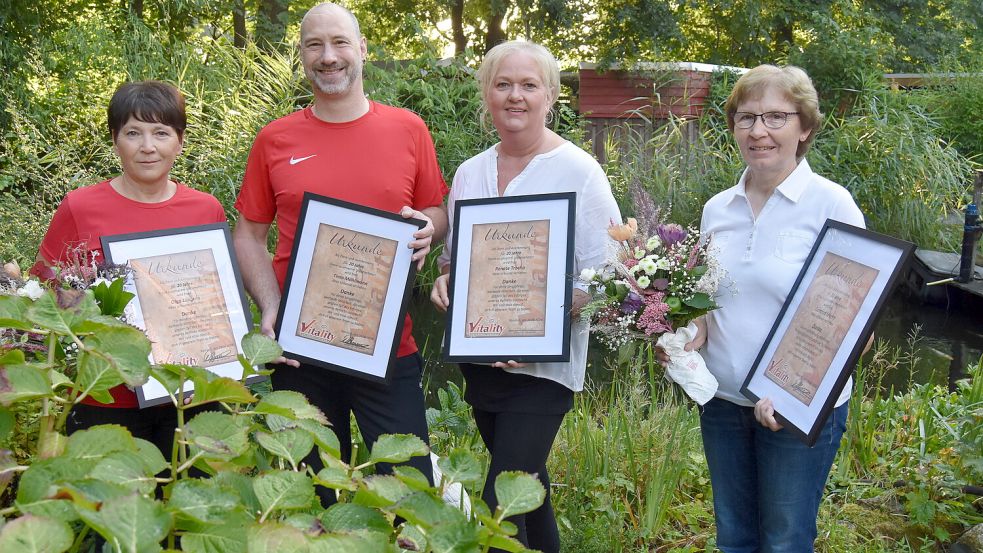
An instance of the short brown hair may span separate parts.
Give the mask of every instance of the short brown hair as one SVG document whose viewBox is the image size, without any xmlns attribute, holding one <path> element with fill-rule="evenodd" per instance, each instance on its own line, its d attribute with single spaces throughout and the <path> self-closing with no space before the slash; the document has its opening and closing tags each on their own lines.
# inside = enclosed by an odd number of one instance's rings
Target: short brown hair
<svg viewBox="0 0 983 553">
<path fill-rule="evenodd" d="M 823 116 L 819 108 L 818 95 L 809 76 L 801 68 L 794 66 L 779 67 L 774 65 L 763 64 L 750 70 L 739 78 L 724 106 L 729 130 L 734 131 L 734 116 L 740 103 L 762 97 L 768 87 L 773 87 L 779 91 L 795 106 L 802 128 L 810 130 L 808 138 L 797 145 L 796 158 L 802 158 L 807 153 L 816 134 L 823 121 Z"/>
<path fill-rule="evenodd" d="M 187 123 L 184 97 L 176 87 L 168 83 L 152 80 L 125 83 L 116 90 L 110 101 L 107 111 L 109 129 L 114 140 L 122 128 L 132 117 L 145 123 L 161 123 L 174 129 L 179 137 L 183 138 Z"/>
</svg>

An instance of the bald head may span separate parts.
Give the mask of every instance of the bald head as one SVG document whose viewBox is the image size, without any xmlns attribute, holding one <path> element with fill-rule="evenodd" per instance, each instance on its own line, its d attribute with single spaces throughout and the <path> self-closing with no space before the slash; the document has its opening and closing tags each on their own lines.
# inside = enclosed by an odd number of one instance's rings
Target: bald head
<svg viewBox="0 0 983 553">
<path fill-rule="evenodd" d="M 340 13 L 345 15 L 350 21 L 353 27 L 355 33 L 355 37 L 359 39 L 362 37 L 358 20 L 352 12 L 343 6 L 330 2 L 324 2 L 313 7 L 307 12 L 301 22 L 300 32 L 302 42 L 304 36 L 306 24 L 311 16 L 323 14 L 336 14 Z"/>
</svg>

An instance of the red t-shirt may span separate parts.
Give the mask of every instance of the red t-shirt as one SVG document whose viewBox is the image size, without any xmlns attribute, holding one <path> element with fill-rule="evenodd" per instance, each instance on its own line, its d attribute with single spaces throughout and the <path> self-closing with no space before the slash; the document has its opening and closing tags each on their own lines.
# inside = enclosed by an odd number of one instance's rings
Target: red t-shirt
<svg viewBox="0 0 983 553">
<path fill-rule="evenodd" d="M 102 236 L 149 231 L 221 222 L 226 220 L 224 209 L 215 197 L 178 183 L 176 192 L 170 199 L 157 203 L 143 203 L 126 198 L 114 190 L 108 180 L 69 192 L 56 210 L 40 247 L 40 256 L 53 265 L 69 262 L 74 251 L 79 250 L 89 258 L 95 253 L 101 262 L 104 256 L 100 240 Z M 119 408 L 138 407 L 137 395 L 122 385 L 109 390 L 115 401 L 111 404 L 102 404 L 87 396 L 82 402 L 90 405 Z"/>
<path fill-rule="evenodd" d="M 418 210 L 441 205 L 447 190 L 437 160 L 431 136 L 421 118 L 407 110 L 370 102 L 369 112 L 354 121 L 343 123 L 328 123 L 316 118 L 308 107 L 270 123 L 259 132 L 249 155 L 242 187 L 234 207 L 249 221 L 268 224 L 276 219 L 278 234 L 273 267 L 282 290 L 284 285 L 304 193 L 308 191 L 341 200 L 395 213 L 407 204 Z M 412 322 L 407 314 L 397 355 L 404 356 L 418 351 L 412 336 Z"/>
</svg>

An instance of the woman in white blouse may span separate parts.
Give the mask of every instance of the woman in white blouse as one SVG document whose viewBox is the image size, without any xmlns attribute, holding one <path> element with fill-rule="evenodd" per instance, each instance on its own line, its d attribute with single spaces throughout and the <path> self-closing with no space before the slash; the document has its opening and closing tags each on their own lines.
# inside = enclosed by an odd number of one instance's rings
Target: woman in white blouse
<svg viewBox="0 0 983 553">
<path fill-rule="evenodd" d="M 501 142 L 463 163 L 456 172 L 448 203 L 448 213 L 452 217 L 456 200 L 562 192 L 576 192 L 575 272 L 602 264 L 610 250 L 607 229 L 612 222 L 620 222 L 620 213 L 604 172 L 594 158 L 545 126 L 559 93 L 559 71 L 555 58 L 543 47 L 532 42 L 514 41 L 498 45 L 488 52 L 477 74 L 483 97 L 483 117 L 490 116 Z M 467 384 L 465 399 L 471 404 L 480 434 L 491 455 L 491 465 L 482 498 L 495 510 L 494 479 L 503 471 L 517 470 L 537 474 L 547 491 L 546 501 L 538 510 L 509 519 L 518 526 L 518 538 L 525 546 L 548 553 L 559 551 L 559 536 L 550 500 L 546 460 L 565 413 L 573 406 L 573 393 L 583 389 L 589 328 L 585 321 L 574 321 L 571 334 L 571 361 L 562 363 L 518 363 L 505 359 L 492 365 L 460 364 Z M 439 260 L 442 274 L 436 281 L 430 299 L 443 312 L 449 307 L 448 278 L 452 239 L 449 235 L 444 253 Z M 574 313 L 588 300 L 585 290 L 573 289 Z"/>
</svg>

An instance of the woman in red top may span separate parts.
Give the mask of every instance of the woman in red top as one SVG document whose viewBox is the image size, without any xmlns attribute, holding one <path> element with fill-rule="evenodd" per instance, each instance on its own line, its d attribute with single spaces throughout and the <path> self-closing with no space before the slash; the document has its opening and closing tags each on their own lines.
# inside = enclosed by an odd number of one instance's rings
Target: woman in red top
<svg viewBox="0 0 983 553">
<path fill-rule="evenodd" d="M 185 103 L 182 94 L 172 85 L 156 81 L 143 81 L 121 85 L 114 94 L 108 108 L 108 124 L 115 154 L 119 157 L 122 173 L 114 178 L 68 192 L 55 213 L 40 247 L 37 263 L 32 272 L 41 275 L 60 265 L 82 263 L 86 266 L 104 259 L 100 239 L 104 236 L 221 222 L 227 219 L 219 201 L 209 194 L 197 191 L 170 179 L 169 173 L 183 146 L 186 123 Z M 100 424 L 119 424 L 129 429 L 133 436 L 151 441 L 169 458 L 176 424 L 176 411 L 170 404 L 139 411 L 135 392 L 122 385 L 110 390 L 114 402 L 102 404 L 88 397 L 74 407 L 67 424 L 69 433 Z"/>
</svg>

